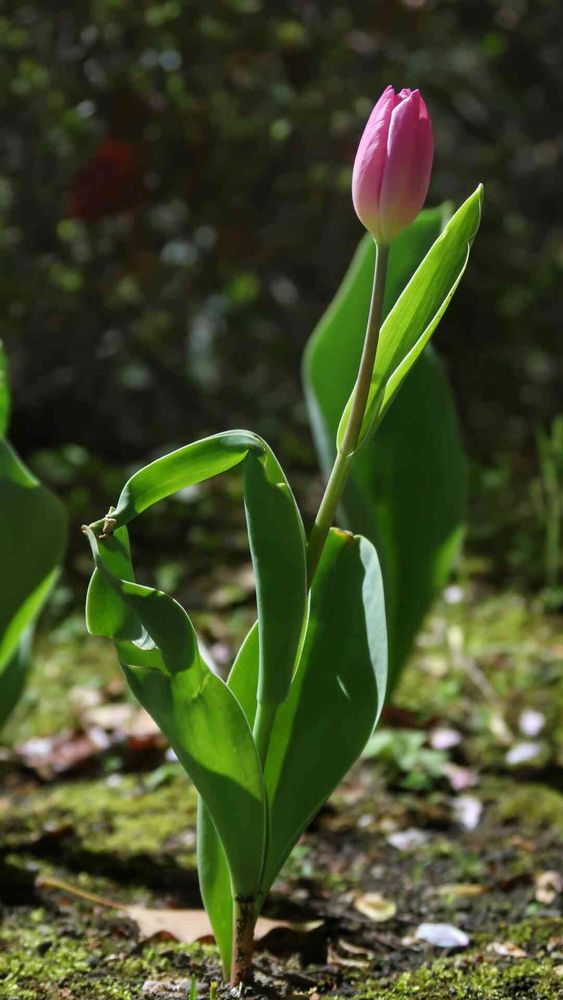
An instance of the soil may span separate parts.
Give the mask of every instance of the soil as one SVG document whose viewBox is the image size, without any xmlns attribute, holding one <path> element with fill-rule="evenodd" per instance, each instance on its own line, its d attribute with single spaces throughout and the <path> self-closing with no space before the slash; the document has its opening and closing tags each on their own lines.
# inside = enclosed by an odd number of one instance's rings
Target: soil
<svg viewBox="0 0 563 1000">
<path fill-rule="evenodd" d="M 266 914 L 299 924 L 298 930 L 275 929 L 256 953 L 255 980 L 244 995 L 255 997 L 355 998 L 359 1000 L 549 1000 L 563 995 L 563 938 L 561 860 L 563 822 L 560 660 L 563 652 L 560 622 L 516 595 L 468 594 L 462 599 L 452 592 L 428 622 L 413 662 L 375 743 L 327 804 L 300 842 L 268 900 Z M 0 802 L 0 997 L 9 1000 L 54 1000 L 228 997 L 213 944 L 184 944 L 165 934 L 142 940 L 138 925 L 121 912 L 36 882 L 53 878 L 120 903 L 166 908 L 199 906 L 195 858 L 195 794 L 184 775 L 156 740 L 132 760 L 128 741 L 108 738 L 103 750 L 80 759 L 68 772 L 39 769 L 22 749 L 20 735 L 48 738 L 63 726 L 89 732 L 85 708 L 59 704 L 70 674 L 75 688 L 97 694 L 81 701 L 121 704 L 123 697 L 110 659 L 101 663 L 89 656 L 90 641 L 70 634 L 68 628 L 50 640 L 50 685 L 20 708 L 8 733 L 14 751 L 5 754 Z M 440 942 L 424 941 L 423 925 L 445 924 Z"/>
</svg>

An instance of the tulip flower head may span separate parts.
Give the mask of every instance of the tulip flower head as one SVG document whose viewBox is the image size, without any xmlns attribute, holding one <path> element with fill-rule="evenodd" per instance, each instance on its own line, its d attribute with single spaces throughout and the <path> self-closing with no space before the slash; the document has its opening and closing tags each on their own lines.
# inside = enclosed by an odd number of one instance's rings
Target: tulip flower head
<svg viewBox="0 0 563 1000">
<path fill-rule="evenodd" d="M 380 97 L 369 118 L 359 144 L 353 169 L 352 188 L 353 204 L 359 219 L 380 245 L 389 244 L 416 218 L 424 203 L 429 185 L 433 155 L 433 142 L 432 127 L 426 106 L 418 90 L 403 89 L 397 95 L 392 86 L 388 86 Z"/>
</svg>

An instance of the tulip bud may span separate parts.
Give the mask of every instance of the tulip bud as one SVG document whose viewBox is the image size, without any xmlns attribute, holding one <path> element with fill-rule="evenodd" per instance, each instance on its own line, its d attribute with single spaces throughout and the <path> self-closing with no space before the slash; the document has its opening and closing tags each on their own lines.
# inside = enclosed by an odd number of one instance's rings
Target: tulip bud
<svg viewBox="0 0 563 1000">
<path fill-rule="evenodd" d="M 424 203 L 428 191 L 433 155 L 433 139 L 431 122 L 424 102 L 418 90 L 403 89 L 396 95 L 392 86 L 388 86 L 376 104 L 368 120 L 358 147 L 353 170 L 352 195 L 355 210 L 360 220 L 378 243 L 389 244 L 416 218 Z"/>
</svg>

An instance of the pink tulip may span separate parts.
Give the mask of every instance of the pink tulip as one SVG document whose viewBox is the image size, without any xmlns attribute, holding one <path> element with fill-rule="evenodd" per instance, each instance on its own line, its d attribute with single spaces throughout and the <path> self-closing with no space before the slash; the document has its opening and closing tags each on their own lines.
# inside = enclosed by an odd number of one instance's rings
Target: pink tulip
<svg viewBox="0 0 563 1000">
<path fill-rule="evenodd" d="M 388 86 L 380 97 L 369 118 L 358 147 L 353 170 L 352 195 L 355 210 L 360 220 L 378 243 L 389 244 L 416 218 L 424 203 L 428 189 L 433 157 L 433 142 L 432 127 L 426 106 L 418 90 L 403 89 L 396 95 L 392 86 Z"/>
</svg>

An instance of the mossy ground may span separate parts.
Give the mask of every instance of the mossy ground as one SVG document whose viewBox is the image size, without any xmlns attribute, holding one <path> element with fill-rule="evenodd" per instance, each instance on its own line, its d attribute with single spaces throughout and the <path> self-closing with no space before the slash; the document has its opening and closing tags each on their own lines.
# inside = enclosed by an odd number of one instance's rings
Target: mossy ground
<svg viewBox="0 0 563 1000">
<path fill-rule="evenodd" d="M 547 1000 L 563 994 L 563 922 L 558 915 L 558 900 L 537 899 L 537 876 L 560 867 L 563 799 L 557 787 L 556 769 L 562 760 L 561 686 L 557 676 L 562 650 L 560 624 L 514 594 L 483 599 L 442 604 L 428 623 L 412 669 L 405 677 L 397 699 L 408 721 L 425 733 L 437 725 L 456 726 L 463 737 L 460 746 L 446 753 L 430 748 L 427 738 L 419 751 L 393 731 L 388 757 L 367 760 L 355 769 L 302 840 L 276 886 L 269 904 L 269 914 L 298 919 L 321 918 L 324 928 L 276 958 L 265 951 L 257 956 L 259 996 L 353 997 L 357 1000 Z M 159 907 L 189 907 L 199 905 L 195 861 L 195 796 L 177 764 L 135 773 L 121 773 L 119 759 L 103 759 L 94 777 L 47 783 L 8 772 L 0 812 L 3 920 L 0 932 L 0 998 L 10 1000 L 79 1000 L 187 997 L 195 975 L 198 997 L 208 998 L 211 981 L 221 979 L 215 949 L 168 940 L 140 941 L 137 926 L 119 911 L 96 906 L 52 889 L 35 887 L 36 877 L 52 877 L 120 902 Z M 116 697 L 114 664 L 103 643 L 99 656 L 82 633 L 69 625 L 46 641 L 46 670 L 11 725 L 12 740 L 47 735 L 80 723 L 80 708 L 61 695 L 72 684 Z M 507 749 L 526 737 L 519 731 L 521 711 L 532 708 L 544 717 L 541 758 L 513 769 L 506 762 Z M 457 795 L 446 778 L 444 766 L 453 764 L 475 774 L 469 791 L 483 806 L 482 818 L 473 830 L 464 829 L 454 813 Z M 442 951 L 413 939 L 420 922 L 447 922 L 465 931 L 471 940 L 467 950 Z M 377 892 L 396 904 L 396 914 L 380 925 L 361 915 L 354 905 L 358 893 Z M 399 851 L 388 837 L 410 828 L 422 835 L 417 846 Z"/>
</svg>

